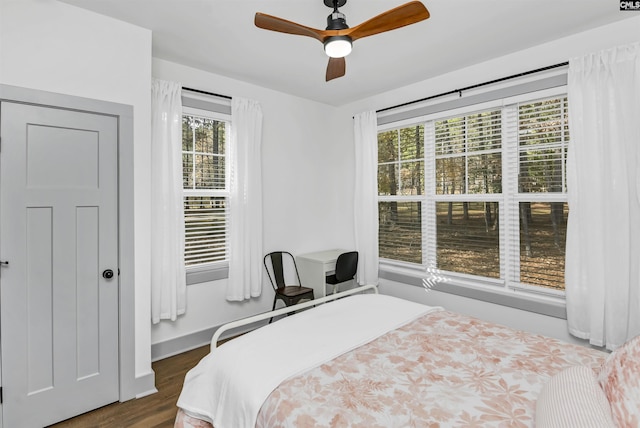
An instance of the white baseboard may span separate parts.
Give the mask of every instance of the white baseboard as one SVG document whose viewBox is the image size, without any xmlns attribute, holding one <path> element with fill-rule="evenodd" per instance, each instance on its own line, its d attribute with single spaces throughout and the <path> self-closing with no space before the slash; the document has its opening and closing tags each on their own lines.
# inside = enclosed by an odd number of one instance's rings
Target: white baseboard
<svg viewBox="0 0 640 428">
<path fill-rule="evenodd" d="M 135 392 L 136 390 L 135 399 L 139 398 L 159 392 L 158 391 L 155 386 L 155 373 L 152 369 L 149 373 L 140 376 L 136 376 L 135 381 Z"/>
<path fill-rule="evenodd" d="M 173 356 L 204 346 L 209 346 L 212 338 L 214 334 L 221 325 L 217 326 L 175 338 L 160 342 L 151 345 L 151 358 L 152 362 Z M 245 333 L 261 326 L 267 322 L 265 321 L 259 323 L 255 323 L 233 331 L 223 335 L 222 339 Z"/>
</svg>

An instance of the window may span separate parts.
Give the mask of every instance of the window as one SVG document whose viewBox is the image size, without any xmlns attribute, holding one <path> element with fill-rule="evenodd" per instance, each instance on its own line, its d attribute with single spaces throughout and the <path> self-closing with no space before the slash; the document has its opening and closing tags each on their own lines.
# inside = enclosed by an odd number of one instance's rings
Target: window
<svg viewBox="0 0 640 428">
<path fill-rule="evenodd" d="M 229 133 L 229 120 L 222 115 L 207 111 L 188 108 L 184 108 L 182 122 L 182 154 L 185 222 L 185 263 L 187 267 L 206 266 L 214 266 L 228 260 L 227 230 L 228 218 L 228 199 L 229 193 L 227 159 L 227 137 Z"/>
<path fill-rule="evenodd" d="M 381 199 L 379 206 L 379 217 L 380 257 L 416 263 L 420 263 L 422 259 L 421 205 L 419 196 L 424 194 L 424 125 L 412 127 L 383 132 L 378 135 L 379 146 L 378 153 L 379 160 L 378 175 L 378 184 L 379 194 L 387 196 L 387 200 Z M 395 199 L 399 195 L 406 197 L 399 201 Z"/>
<path fill-rule="evenodd" d="M 497 217 L 497 196 L 502 190 L 502 131 L 500 110 L 490 110 L 459 116 L 455 116 L 437 120 L 433 123 L 435 150 L 435 207 L 436 223 L 435 232 L 437 269 L 496 278 L 500 278 L 499 237 L 499 225 Z"/>
<path fill-rule="evenodd" d="M 409 124 L 396 127 L 392 124 L 379 126 L 378 139 L 379 248 L 381 260 L 436 270 L 450 280 L 454 281 L 557 294 L 564 289 L 564 254 L 567 216 L 565 164 L 568 144 L 567 99 L 564 94 L 537 99 L 529 95 L 517 99 L 486 103 L 484 107 L 472 106 L 457 109 L 453 114 L 445 112 L 433 113 L 418 120 L 404 120 Z"/>
<path fill-rule="evenodd" d="M 520 277 L 513 279 L 524 283 L 564 290 L 564 262 L 568 207 L 566 200 L 566 176 L 565 167 L 569 137 L 568 126 L 568 106 L 567 97 L 542 100 L 518 105 L 518 151 L 519 167 L 517 196 L 520 228 L 519 233 L 520 248 L 518 264 Z"/>
</svg>

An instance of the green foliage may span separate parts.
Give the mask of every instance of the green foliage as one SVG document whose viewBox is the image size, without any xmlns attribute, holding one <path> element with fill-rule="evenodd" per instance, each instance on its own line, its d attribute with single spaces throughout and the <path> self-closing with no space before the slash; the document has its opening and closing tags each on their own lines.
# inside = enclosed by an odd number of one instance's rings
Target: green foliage
<svg viewBox="0 0 640 428">
<path fill-rule="evenodd" d="M 436 194 L 469 194 L 500 193 L 502 189 L 502 164 L 500 151 L 502 144 L 501 110 L 492 110 L 463 116 L 458 116 L 440 120 L 435 122 L 436 184 Z"/>
<path fill-rule="evenodd" d="M 424 124 L 382 132 L 378 134 L 378 190 L 380 195 L 415 195 L 424 193 Z"/>
</svg>

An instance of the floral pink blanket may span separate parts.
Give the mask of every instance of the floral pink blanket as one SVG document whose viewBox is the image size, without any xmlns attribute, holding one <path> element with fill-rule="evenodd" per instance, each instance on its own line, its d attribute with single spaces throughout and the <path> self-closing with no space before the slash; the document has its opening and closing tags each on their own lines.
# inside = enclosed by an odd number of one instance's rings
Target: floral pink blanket
<svg viewBox="0 0 640 428">
<path fill-rule="evenodd" d="M 542 387 L 551 376 L 569 366 L 585 365 L 597 370 L 604 359 L 605 353 L 541 336 L 518 331 L 443 310 L 432 312 L 371 342 L 301 375 L 290 378 L 273 391 L 261 408 L 256 426 L 262 428 L 285 427 L 484 427 L 534 427 L 535 400 Z M 176 427 L 181 428 L 212 426 L 178 412 Z"/>
</svg>

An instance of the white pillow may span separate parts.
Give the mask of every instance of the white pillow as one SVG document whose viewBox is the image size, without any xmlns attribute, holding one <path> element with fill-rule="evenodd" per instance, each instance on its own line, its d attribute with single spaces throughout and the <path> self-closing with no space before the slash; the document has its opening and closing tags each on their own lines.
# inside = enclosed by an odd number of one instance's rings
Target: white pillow
<svg viewBox="0 0 640 428">
<path fill-rule="evenodd" d="M 609 355 L 602 366 L 598 379 L 603 390 L 609 402 L 613 418 L 617 426 L 624 428 L 636 428 L 640 426 L 640 336 L 637 336 L 624 344 Z"/>
<path fill-rule="evenodd" d="M 553 376 L 543 387 L 537 399 L 535 419 L 537 428 L 574 428 L 578 427 L 585 428 L 615 428 L 608 400 L 598 381 L 596 376 L 591 368 L 584 366 L 576 366 L 565 369 Z"/>
</svg>

